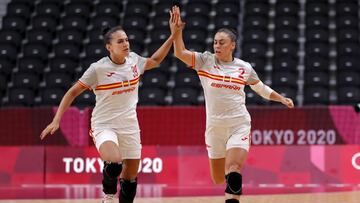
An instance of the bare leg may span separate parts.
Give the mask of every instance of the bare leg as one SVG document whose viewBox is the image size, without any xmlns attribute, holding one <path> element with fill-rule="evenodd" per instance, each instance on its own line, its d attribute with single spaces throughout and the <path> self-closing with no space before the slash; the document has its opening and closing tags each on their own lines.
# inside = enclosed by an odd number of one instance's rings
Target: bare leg
<svg viewBox="0 0 360 203">
<path fill-rule="evenodd" d="M 227 150 L 226 154 L 225 167 L 225 174 L 227 175 L 233 172 L 237 172 L 236 173 L 232 173 L 238 176 L 241 174 L 241 170 L 246 160 L 248 153 L 247 151 L 241 148 L 232 148 L 228 150 Z M 240 199 L 240 195 L 238 195 L 230 194 L 226 192 L 225 195 L 226 199 L 235 199 L 239 200 Z M 242 182 L 240 183 L 238 184 L 242 184 Z M 241 185 L 240 186 L 241 189 Z"/>
<path fill-rule="evenodd" d="M 121 175 L 121 178 L 127 180 L 132 180 L 136 178 L 137 176 L 139 165 L 140 159 L 124 159 L 123 162 L 123 171 Z"/>
<path fill-rule="evenodd" d="M 124 169 L 121 175 L 120 183 L 121 187 L 119 195 L 119 202 L 124 203 L 133 203 L 133 201 L 136 195 L 137 183 L 137 176 L 139 165 L 140 159 L 125 159 L 123 163 L 124 163 Z"/>
<path fill-rule="evenodd" d="M 111 141 L 106 141 L 100 145 L 99 152 L 101 157 L 104 162 L 103 177 L 102 181 L 103 191 L 106 194 L 104 198 L 103 202 L 112 202 L 112 199 L 117 192 L 117 190 L 118 178 L 122 170 L 121 159 L 121 153 L 119 148 L 117 144 Z"/>
<path fill-rule="evenodd" d="M 219 159 L 209 159 L 210 165 L 210 169 L 212 181 L 215 183 L 213 184 L 220 184 L 224 183 L 225 179 L 224 177 L 225 171 L 225 158 L 221 158 Z"/>
</svg>

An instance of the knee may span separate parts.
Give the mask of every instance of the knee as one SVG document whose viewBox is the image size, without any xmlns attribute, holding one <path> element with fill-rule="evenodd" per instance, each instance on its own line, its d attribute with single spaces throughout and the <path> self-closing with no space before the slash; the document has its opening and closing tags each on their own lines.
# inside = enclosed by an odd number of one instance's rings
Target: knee
<svg viewBox="0 0 360 203">
<path fill-rule="evenodd" d="M 242 175 L 240 173 L 236 172 L 230 172 L 225 176 L 227 185 L 225 192 L 229 194 L 237 195 L 241 195 L 242 193 Z"/>
<path fill-rule="evenodd" d="M 117 179 L 117 177 L 121 174 L 122 168 L 122 164 L 120 163 L 104 162 L 103 174 L 105 178 L 105 176 L 106 176 L 112 179 Z"/>
<path fill-rule="evenodd" d="M 119 153 L 115 153 L 107 155 L 101 158 L 104 160 L 105 161 L 106 161 L 114 163 L 118 163 L 122 162 L 122 158 L 120 152 Z"/>
<path fill-rule="evenodd" d="M 118 163 L 122 162 L 122 158 L 120 153 L 116 153 L 118 154 L 115 154 L 110 157 L 112 163 L 113 162 Z"/>
<path fill-rule="evenodd" d="M 102 159 L 103 160 L 109 162 L 118 163 L 122 161 L 122 158 L 120 150 L 116 143 L 115 143 L 111 141 L 106 141 L 100 145 L 99 152 Z"/>
<path fill-rule="evenodd" d="M 232 172 L 240 172 L 242 167 L 242 164 L 236 163 L 233 163 L 229 164 L 229 165 L 227 169 L 227 171 Z"/>
</svg>

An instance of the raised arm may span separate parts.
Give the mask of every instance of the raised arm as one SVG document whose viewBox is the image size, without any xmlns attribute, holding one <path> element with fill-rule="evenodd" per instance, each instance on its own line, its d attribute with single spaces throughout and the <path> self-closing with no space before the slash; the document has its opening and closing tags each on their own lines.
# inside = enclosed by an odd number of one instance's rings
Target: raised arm
<svg viewBox="0 0 360 203">
<path fill-rule="evenodd" d="M 182 31 L 184 27 L 184 24 L 181 19 L 179 7 L 176 6 L 173 11 L 178 17 L 176 24 L 176 29 L 180 31 L 179 32 L 176 36 L 175 34 L 174 45 L 174 55 L 182 61 L 189 66 L 193 66 L 195 65 L 193 61 L 193 55 L 194 53 L 190 51 L 185 48 L 185 45 L 183 40 Z"/>
<path fill-rule="evenodd" d="M 65 112 L 69 107 L 75 98 L 83 92 L 87 88 L 77 83 L 76 83 L 69 89 L 63 97 L 61 101 L 57 111 L 54 117 L 52 122 L 43 130 L 40 136 L 41 139 L 44 139 L 50 132 L 50 134 L 54 134 L 55 132 L 59 127 L 60 121 L 62 117 Z"/>
<path fill-rule="evenodd" d="M 169 12 L 170 14 L 169 24 L 171 32 L 171 33 L 167 40 L 163 43 L 161 47 L 155 51 L 150 58 L 147 58 L 145 65 L 145 70 L 149 70 L 158 66 L 159 66 L 168 53 L 172 45 L 174 38 L 174 36 L 176 33 L 174 29 L 172 27 L 177 20 L 178 16 L 177 17 L 173 11 L 174 11 L 174 7 L 173 6 L 172 11 Z"/>
</svg>

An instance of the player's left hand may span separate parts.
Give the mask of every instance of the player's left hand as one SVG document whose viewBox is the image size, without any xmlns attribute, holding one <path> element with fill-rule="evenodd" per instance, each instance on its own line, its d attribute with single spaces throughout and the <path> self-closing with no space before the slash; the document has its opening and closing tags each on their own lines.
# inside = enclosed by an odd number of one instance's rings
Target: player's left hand
<svg viewBox="0 0 360 203">
<path fill-rule="evenodd" d="M 280 102 L 289 108 L 293 108 L 294 106 L 292 99 L 288 98 L 285 98 Z"/>
</svg>

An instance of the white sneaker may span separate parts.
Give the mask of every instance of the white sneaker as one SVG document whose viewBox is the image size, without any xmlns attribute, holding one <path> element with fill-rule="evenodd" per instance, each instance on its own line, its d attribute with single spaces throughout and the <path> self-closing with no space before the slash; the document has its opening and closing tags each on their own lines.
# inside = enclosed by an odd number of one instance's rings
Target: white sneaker
<svg viewBox="0 0 360 203">
<path fill-rule="evenodd" d="M 102 203 L 113 203 L 113 198 L 114 200 L 115 196 L 114 194 L 105 194 L 103 198 Z"/>
</svg>

